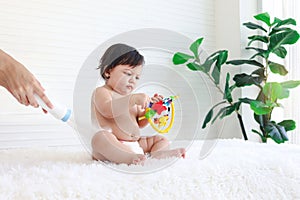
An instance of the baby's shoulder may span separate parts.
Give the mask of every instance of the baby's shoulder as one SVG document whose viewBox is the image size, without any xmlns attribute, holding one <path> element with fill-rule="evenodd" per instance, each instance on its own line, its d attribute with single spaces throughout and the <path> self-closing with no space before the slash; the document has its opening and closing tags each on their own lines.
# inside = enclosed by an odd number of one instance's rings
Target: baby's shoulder
<svg viewBox="0 0 300 200">
<path fill-rule="evenodd" d="M 108 89 L 106 87 L 102 86 L 98 87 L 96 87 L 94 91 L 95 92 L 104 91 L 108 91 Z"/>
<path fill-rule="evenodd" d="M 103 86 L 95 88 L 94 93 L 93 91 L 93 96 L 111 96 L 111 91 L 107 88 Z"/>
</svg>

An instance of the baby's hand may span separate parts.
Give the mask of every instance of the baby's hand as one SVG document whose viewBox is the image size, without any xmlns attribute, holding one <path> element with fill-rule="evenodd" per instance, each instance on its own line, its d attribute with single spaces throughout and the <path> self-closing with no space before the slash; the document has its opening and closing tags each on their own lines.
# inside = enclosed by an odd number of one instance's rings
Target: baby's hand
<svg viewBox="0 0 300 200">
<path fill-rule="evenodd" d="M 164 97 L 161 95 L 155 94 L 153 95 L 155 96 L 151 97 L 151 101 L 152 103 L 156 103 L 163 100 Z"/>
<path fill-rule="evenodd" d="M 130 102 L 131 100 L 132 105 L 139 105 L 144 109 L 146 109 L 148 106 L 150 102 L 150 97 L 147 95 L 143 93 L 136 93 L 138 94 L 133 94 L 131 97 Z"/>
</svg>

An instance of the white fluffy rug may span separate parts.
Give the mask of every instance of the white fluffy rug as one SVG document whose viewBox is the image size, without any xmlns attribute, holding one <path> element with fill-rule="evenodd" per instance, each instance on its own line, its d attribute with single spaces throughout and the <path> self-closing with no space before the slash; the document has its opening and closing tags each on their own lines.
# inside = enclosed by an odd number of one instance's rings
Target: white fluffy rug
<svg viewBox="0 0 300 200">
<path fill-rule="evenodd" d="M 27 200 L 36 199 L 47 199 L 51 200 L 60 199 L 97 199 L 136 199 L 140 200 L 155 199 L 190 199 L 210 199 L 268 199 L 272 200 L 285 199 L 300 199 L 300 146 L 283 144 L 263 144 L 235 139 L 233 140 L 219 140 L 212 152 L 205 159 L 199 160 L 199 153 L 203 142 L 195 142 L 187 151 L 186 159 L 181 159 L 174 162 L 170 160 L 148 160 L 144 166 L 106 165 L 100 162 L 92 161 L 88 153 L 82 149 L 74 150 L 59 148 L 0 150 L 0 199 L 6 200 L 13 199 Z M 166 164 L 170 166 L 158 170 L 157 166 L 165 166 Z M 139 172 L 137 173 L 125 173 L 120 171 Z"/>
</svg>

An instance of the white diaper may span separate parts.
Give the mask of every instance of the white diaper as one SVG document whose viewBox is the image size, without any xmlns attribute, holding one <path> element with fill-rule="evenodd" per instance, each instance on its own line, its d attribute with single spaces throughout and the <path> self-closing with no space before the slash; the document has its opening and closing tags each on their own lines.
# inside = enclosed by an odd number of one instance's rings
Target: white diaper
<svg viewBox="0 0 300 200">
<path fill-rule="evenodd" d="M 142 149 L 137 141 L 133 142 L 129 141 L 121 141 L 122 143 L 129 147 L 130 147 L 130 148 L 134 153 L 139 154 L 144 154 L 144 153 L 143 149 Z"/>
</svg>

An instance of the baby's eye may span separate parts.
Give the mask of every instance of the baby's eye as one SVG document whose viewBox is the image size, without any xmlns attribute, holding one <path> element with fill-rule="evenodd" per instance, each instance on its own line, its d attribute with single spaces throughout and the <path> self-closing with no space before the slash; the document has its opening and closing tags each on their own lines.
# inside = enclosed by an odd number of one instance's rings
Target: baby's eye
<svg viewBox="0 0 300 200">
<path fill-rule="evenodd" d="M 140 78 L 141 77 L 136 77 L 136 80 L 139 80 Z"/>
<path fill-rule="evenodd" d="M 133 75 L 129 72 L 124 72 L 125 75 L 129 76 Z"/>
</svg>

